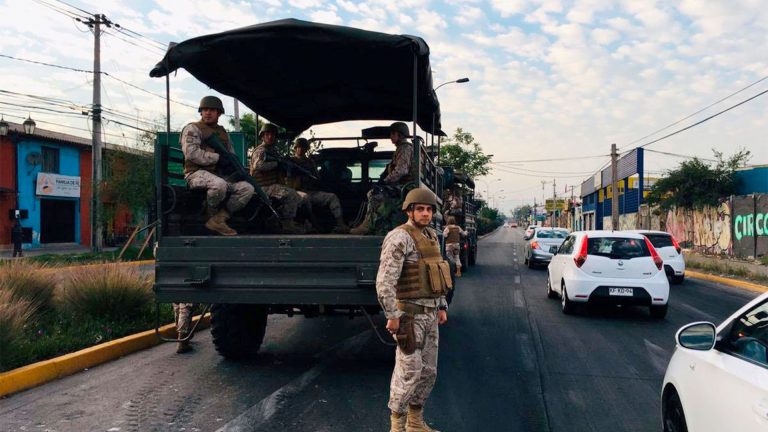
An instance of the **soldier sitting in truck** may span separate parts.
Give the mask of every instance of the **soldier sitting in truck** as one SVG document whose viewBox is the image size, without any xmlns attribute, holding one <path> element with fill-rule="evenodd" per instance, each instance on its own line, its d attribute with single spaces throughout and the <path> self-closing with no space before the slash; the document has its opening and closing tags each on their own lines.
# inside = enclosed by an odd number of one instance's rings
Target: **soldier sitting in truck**
<svg viewBox="0 0 768 432">
<path fill-rule="evenodd" d="M 324 208 L 331 212 L 335 221 L 333 232 L 339 234 L 345 234 L 349 232 L 349 227 L 346 225 L 339 199 L 335 194 L 319 190 L 317 175 L 318 171 L 317 166 L 313 160 L 307 156 L 309 148 L 309 141 L 304 138 L 298 138 L 295 143 L 294 148 L 294 155 L 291 159 L 297 166 L 303 168 L 304 172 L 297 170 L 291 170 L 286 178 L 286 185 L 291 188 L 295 189 L 300 196 L 308 202 L 310 213 L 314 213 L 314 209 Z M 311 217 L 316 226 L 315 218 Z M 314 174 L 314 178 L 307 174 Z"/>
<path fill-rule="evenodd" d="M 304 229 L 295 223 L 298 207 L 302 204 L 302 197 L 293 189 L 281 184 L 281 171 L 275 146 L 277 127 L 272 124 L 266 124 L 258 134 L 262 142 L 253 152 L 250 162 L 250 174 L 269 197 L 278 201 L 278 209 L 280 216 L 280 222 L 283 233 L 290 234 L 304 234 Z"/>
<path fill-rule="evenodd" d="M 413 154 L 413 144 L 406 139 L 410 135 L 408 126 L 403 122 L 395 122 L 390 125 L 390 140 L 396 147 L 392 160 L 379 181 L 367 194 L 367 207 L 365 217 L 361 224 L 351 230 L 350 233 L 358 235 L 367 234 L 379 229 L 388 232 L 397 224 L 389 222 L 390 226 L 376 227 L 380 225 L 387 225 L 388 219 L 396 214 L 396 206 L 401 200 L 402 187 L 412 181 L 411 169 Z"/>
<path fill-rule="evenodd" d="M 207 193 L 207 210 L 209 218 L 205 224 L 206 228 L 219 234 L 227 236 L 237 235 L 236 231 L 226 224 L 231 214 L 243 208 L 254 194 L 254 187 L 246 181 L 228 182 L 217 174 L 217 170 L 228 171 L 228 167 L 221 167 L 228 159 L 222 157 L 205 144 L 210 137 L 215 134 L 226 147 L 228 151 L 232 152 L 232 147 L 226 130 L 218 124 L 218 119 L 224 112 L 222 101 L 218 97 L 212 96 L 206 96 L 201 99 L 198 111 L 201 115 L 200 121 L 187 124 L 182 130 L 180 139 L 184 158 L 184 173 L 185 179 L 190 189 L 205 189 Z M 231 192 L 223 207 L 221 206 L 227 196 L 227 192 Z"/>
</svg>

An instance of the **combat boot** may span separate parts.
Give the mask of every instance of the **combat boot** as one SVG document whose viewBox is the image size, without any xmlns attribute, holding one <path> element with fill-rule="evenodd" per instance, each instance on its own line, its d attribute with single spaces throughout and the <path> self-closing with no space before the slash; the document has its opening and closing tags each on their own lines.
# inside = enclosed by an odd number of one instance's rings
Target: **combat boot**
<svg viewBox="0 0 768 432">
<path fill-rule="evenodd" d="M 305 234 L 304 228 L 300 226 L 290 219 L 281 220 L 281 233 L 286 234 L 295 234 L 299 235 L 301 234 Z"/>
<path fill-rule="evenodd" d="M 176 352 L 180 354 L 189 352 L 193 349 L 189 340 L 182 340 L 177 343 L 177 347 Z M 178 339 L 184 339 L 186 338 L 188 334 L 184 333 L 179 333 L 178 337 L 180 338 Z"/>
<path fill-rule="evenodd" d="M 406 432 L 406 425 L 407 417 L 405 414 L 401 414 L 393 411 L 390 418 L 391 420 L 391 427 L 390 432 Z"/>
<path fill-rule="evenodd" d="M 371 222 L 371 218 L 369 214 L 364 220 L 361 224 L 354 228 L 350 229 L 349 233 L 355 235 L 363 235 L 367 234 L 370 230 Z"/>
<path fill-rule="evenodd" d="M 406 432 L 441 432 L 431 428 L 424 422 L 423 415 L 423 406 L 415 405 L 409 405 L 407 417 L 406 428 Z"/>
<path fill-rule="evenodd" d="M 229 213 L 225 209 L 221 209 L 206 222 L 205 225 L 206 228 L 217 233 L 221 235 L 228 236 L 232 236 L 237 235 L 237 232 L 226 224 L 226 222 L 229 217 Z"/>
<path fill-rule="evenodd" d="M 461 276 L 462 278 L 461 267 L 457 267 L 456 270 L 455 276 L 460 278 Z"/>
<path fill-rule="evenodd" d="M 350 233 L 350 229 L 346 224 L 343 218 L 341 217 L 340 217 L 336 219 L 336 225 L 333 229 L 333 233 L 338 234 L 346 234 Z"/>
</svg>

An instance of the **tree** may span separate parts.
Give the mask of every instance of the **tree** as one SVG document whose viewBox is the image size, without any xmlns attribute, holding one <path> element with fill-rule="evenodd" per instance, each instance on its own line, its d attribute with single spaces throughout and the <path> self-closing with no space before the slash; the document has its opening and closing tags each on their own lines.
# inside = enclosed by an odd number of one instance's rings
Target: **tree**
<svg viewBox="0 0 768 432">
<path fill-rule="evenodd" d="M 476 226 L 478 234 L 482 235 L 492 231 L 504 223 L 505 218 L 501 212 L 497 209 L 488 207 L 487 202 L 481 199 L 476 199 L 475 203 L 478 209 L 478 212 L 476 220 Z"/>
<path fill-rule="evenodd" d="M 648 204 L 657 205 L 665 211 L 673 207 L 692 209 L 699 209 L 705 206 L 717 205 L 720 199 L 736 193 L 738 185 L 737 180 L 734 174 L 737 168 L 744 165 L 751 157 L 750 151 L 742 149 L 725 160 L 722 153 L 713 149 L 715 159 L 714 163 L 704 161 L 698 158 L 682 162 L 679 167 L 668 172 L 666 176 L 657 181 L 653 186 L 648 196 Z"/>
<path fill-rule="evenodd" d="M 440 152 L 440 161 L 441 165 L 451 166 L 473 178 L 484 176 L 489 174 L 491 170 L 490 162 L 492 157 L 483 153 L 480 143 L 476 141 L 472 134 L 463 130 L 462 128 L 457 128 L 452 138 L 448 139 L 446 144 L 441 147 Z"/>
</svg>

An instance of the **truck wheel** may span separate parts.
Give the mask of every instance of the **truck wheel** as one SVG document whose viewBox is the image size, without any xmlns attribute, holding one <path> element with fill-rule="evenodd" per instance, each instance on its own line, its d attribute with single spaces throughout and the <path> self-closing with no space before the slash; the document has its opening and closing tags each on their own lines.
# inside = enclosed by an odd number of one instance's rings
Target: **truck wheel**
<svg viewBox="0 0 768 432">
<path fill-rule="evenodd" d="M 469 264 L 469 251 L 462 248 L 461 252 L 460 253 L 460 261 L 462 266 L 462 270 L 465 272 L 469 271 L 468 270 Z"/>
<path fill-rule="evenodd" d="M 477 247 L 475 242 L 473 247 L 471 243 L 468 252 L 468 262 L 470 266 L 474 266 L 476 263 L 477 251 Z"/>
<path fill-rule="evenodd" d="M 235 304 L 214 304 L 211 309 L 211 334 L 216 350 L 225 358 L 234 360 L 255 358 L 262 344 L 267 324 L 267 308 L 259 305 Z"/>
</svg>

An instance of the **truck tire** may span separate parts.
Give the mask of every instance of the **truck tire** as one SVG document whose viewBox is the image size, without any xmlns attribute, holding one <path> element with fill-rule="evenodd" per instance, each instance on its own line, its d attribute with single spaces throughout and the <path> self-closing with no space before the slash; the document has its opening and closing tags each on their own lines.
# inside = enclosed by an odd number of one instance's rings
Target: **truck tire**
<svg viewBox="0 0 768 432">
<path fill-rule="evenodd" d="M 470 245 L 468 249 L 468 262 L 470 266 L 474 266 L 476 264 L 477 250 L 477 243 L 475 239 L 475 242 L 470 242 Z"/>
<path fill-rule="evenodd" d="M 211 335 L 216 350 L 224 357 L 232 360 L 251 359 L 255 358 L 263 341 L 267 323 L 267 307 L 258 305 L 236 304 L 213 304 L 211 310 Z"/>
</svg>

